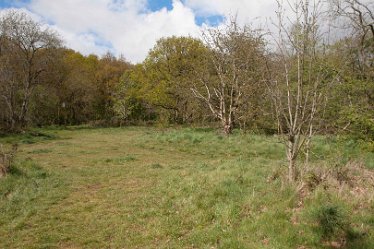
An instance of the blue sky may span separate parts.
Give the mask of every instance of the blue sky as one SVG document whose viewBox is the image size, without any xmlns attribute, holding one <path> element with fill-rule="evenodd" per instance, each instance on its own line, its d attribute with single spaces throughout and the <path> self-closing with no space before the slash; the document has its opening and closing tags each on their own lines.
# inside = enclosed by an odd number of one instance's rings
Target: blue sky
<svg viewBox="0 0 374 249">
<path fill-rule="evenodd" d="M 24 4 L 29 2 L 31 0 L 0 0 L 0 8 L 19 7 L 24 5 Z"/>
<path fill-rule="evenodd" d="M 151 11 L 156 11 L 166 7 L 168 10 L 172 9 L 172 0 L 148 0 L 148 6 Z M 24 7 L 28 5 L 32 0 L 0 0 L 0 8 L 5 9 L 3 8 L 18 7 Z M 111 1 L 114 2 L 119 2 L 121 1 L 115 0 Z M 96 0 L 91 0 L 94 1 Z M 54 0 L 50 0 L 52 1 Z"/>
<path fill-rule="evenodd" d="M 148 0 L 148 5 L 151 11 L 156 11 L 161 9 L 165 7 L 169 10 L 173 9 L 172 8 L 172 1 L 170 0 Z"/>
<path fill-rule="evenodd" d="M 219 15 L 215 14 L 213 15 L 196 15 L 195 20 L 196 24 L 200 26 L 204 24 L 205 23 L 207 23 L 214 26 L 219 25 L 225 19 L 224 15 Z M 162 9 L 165 8 L 170 11 L 173 7 L 173 1 L 171 0 L 148 0 L 147 3 L 147 7 L 148 11 L 154 12 Z M 24 7 L 25 9 L 29 5 L 32 0 L 0 0 L 0 9 L 11 8 L 20 8 Z M 118 2 L 121 0 L 114 0 L 111 2 Z"/>
<path fill-rule="evenodd" d="M 208 23 L 211 25 L 215 26 L 220 24 L 225 19 L 224 15 L 197 15 L 196 14 L 195 19 L 196 24 L 200 26 L 204 24 L 204 23 Z M 150 11 L 157 11 L 163 8 L 167 8 L 168 10 L 172 10 L 172 0 L 148 0 L 148 7 Z"/>
<path fill-rule="evenodd" d="M 237 15 L 240 22 L 245 23 L 249 22 L 257 17 L 269 13 L 265 11 L 274 0 L 149 0 L 0 0 L 0 12 L 10 8 L 17 8 L 29 13 L 35 19 L 56 30 L 65 41 L 65 45 L 86 54 L 94 53 L 100 55 L 109 51 L 117 55 L 123 55 L 131 62 L 141 62 L 146 56 L 148 52 L 160 38 L 174 35 L 179 36 L 185 36 L 200 37 L 202 29 L 208 26 L 217 26 L 225 22 L 230 15 Z"/>
</svg>

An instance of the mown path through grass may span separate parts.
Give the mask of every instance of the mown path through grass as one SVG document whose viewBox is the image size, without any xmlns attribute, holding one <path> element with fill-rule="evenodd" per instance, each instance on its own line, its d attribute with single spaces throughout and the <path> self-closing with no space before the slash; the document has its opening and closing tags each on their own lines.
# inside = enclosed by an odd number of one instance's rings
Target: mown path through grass
<svg viewBox="0 0 374 249">
<path fill-rule="evenodd" d="M 18 160 L 17 172 L 2 181 L 0 205 L 0 238 L 0 248 L 296 248 L 303 245 L 317 245 L 317 238 L 306 228 L 292 223 L 292 210 L 297 200 L 295 191 L 285 186 L 280 180 L 268 181 L 268 176 L 283 163 L 283 147 L 272 137 L 245 135 L 223 138 L 212 131 L 176 130 L 163 130 L 143 128 L 126 128 L 122 129 L 87 129 L 46 131 L 56 135 L 57 139 L 22 145 Z"/>
</svg>

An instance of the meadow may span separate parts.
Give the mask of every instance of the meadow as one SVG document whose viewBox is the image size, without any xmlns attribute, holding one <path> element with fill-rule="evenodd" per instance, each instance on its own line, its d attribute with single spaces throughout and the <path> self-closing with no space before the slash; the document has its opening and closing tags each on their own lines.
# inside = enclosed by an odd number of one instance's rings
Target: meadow
<svg viewBox="0 0 374 249">
<path fill-rule="evenodd" d="M 276 136 L 247 134 L 236 131 L 229 137 L 222 136 L 213 129 L 203 128 L 151 128 L 147 127 L 99 128 L 70 127 L 65 129 L 37 129 L 25 134 L 1 137 L 0 142 L 8 146 L 15 142 L 20 144 L 15 164 L 9 175 L 0 179 L 0 248 L 243 248 L 270 249 L 349 248 L 353 249 L 374 248 L 374 188 L 373 184 L 374 154 L 354 140 L 333 136 L 321 136 L 314 139 L 309 171 L 305 170 L 299 184 L 291 185 L 286 182 L 284 175 L 287 163 L 283 145 Z M 336 177 L 337 181 L 329 180 L 329 172 Z M 298 165 L 303 165 L 302 156 Z"/>
</svg>

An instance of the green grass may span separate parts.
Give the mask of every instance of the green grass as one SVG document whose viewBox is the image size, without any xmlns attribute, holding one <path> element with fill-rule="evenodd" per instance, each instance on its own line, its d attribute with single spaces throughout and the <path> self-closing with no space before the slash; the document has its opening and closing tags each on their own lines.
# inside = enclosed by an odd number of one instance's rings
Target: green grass
<svg viewBox="0 0 374 249">
<path fill-rule="evenodd" d="M 337 210 L 337 217 L 349 227 L 350 240 L 345 248 L 374 248 L 374 201 L 368 200 L 364 203 L 353 199 L 347 202 L 341 196 L 318 189 L 306 199 L 302 209 L 298 210 L 299 197 L 294 187 L 286 185 L 279 177 L 269 181 L 269 177 L 286 166 L 283 146 L 276 137 L 236 133 L 227 139 L 210 129 L 166 129 L 129 127 L 125 128 L 90 129 L 78 128 L 40 130 L 36 133 L 0 138 L 0 143 L 22 142 L 12 173 L 0 181 L 0 239 L 0 248 L 273 248 L 331 248 L 322 241 L 324 228 L 317 225 L 326 210 Z M 345 140 L 317 137 L 312 156 L 313 165 L 342 163 L 350 159 L 362 159 L 370 167 L 372 153 L 362 151 L 360 147 Z M 352 215 L 345 215 L 353 211 Z"/>
</svg>

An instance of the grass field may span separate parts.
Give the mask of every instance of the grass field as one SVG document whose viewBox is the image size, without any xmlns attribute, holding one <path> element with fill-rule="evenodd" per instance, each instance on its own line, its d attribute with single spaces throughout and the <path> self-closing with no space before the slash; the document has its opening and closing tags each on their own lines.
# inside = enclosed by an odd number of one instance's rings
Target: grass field
<svg viewBox="0 0 374 249">
<path fill-rule="evenodd" d="M 15 166 L 7 177 L 0 179 L 0 248 L 254 248 L 293 248 L 297 249 L 318 248 L 374 248 L 374 213 L 373 186 L 361 186 L 362 195 L 326 190 L 326 186 L 318 186 L 305 197 L 301 197 L 297 187 L 285 184 L 282 174 L 286 164 L 283 145 L 275 137 L 236 133 L 228 139 L 209 129 L 187 129 L 127 128 L 85 129 L 80 127 L 63 130 L 41 130 L 37 133 L 0 138 L 0 143 L 8 144 L 16 141 L 21 143 Z M 361 161 L 367 169 L 374 168 L 374 154 L 363 150 L 354 142 L 333 137 L 318 137 L 314 144 L 311 164 L 315 166 L 342 167 L 349 161 Z M 345 242 L 339 242 L 342 231 L 346 231 Z M 331 215 L 325 219 L 322 213 Z"/>
</svg>

